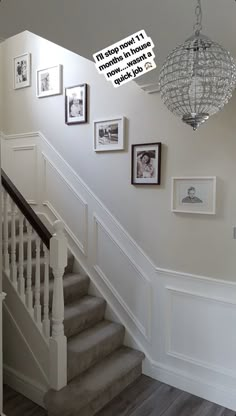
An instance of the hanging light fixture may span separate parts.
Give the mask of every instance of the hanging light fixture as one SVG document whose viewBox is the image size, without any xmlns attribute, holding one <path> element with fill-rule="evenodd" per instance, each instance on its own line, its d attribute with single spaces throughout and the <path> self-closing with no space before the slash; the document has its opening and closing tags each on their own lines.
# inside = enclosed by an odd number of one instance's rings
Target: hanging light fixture
<svg viewBox="0 0 236 416">
<path fill-rule="evenodd" d="M 191 126 L 195 130 L 212 115 L 222 109 L 231 97 L 236 84 L 236 65 L 230 53 L 220 45 L 207 37 L 201 34 L 202 26 L 202 15 L 201 0 L 197 0 L 197 5 L 195 10 L 196 18 L 196 22 L 194 26 L 194 34 L 181 45 L 174 49 L 167 57 L 160 71 L 160 86 L 161 96 L 165 104 L 170 111 L 176 115 L 182 118 L 182 121 Z"/>
</svg>

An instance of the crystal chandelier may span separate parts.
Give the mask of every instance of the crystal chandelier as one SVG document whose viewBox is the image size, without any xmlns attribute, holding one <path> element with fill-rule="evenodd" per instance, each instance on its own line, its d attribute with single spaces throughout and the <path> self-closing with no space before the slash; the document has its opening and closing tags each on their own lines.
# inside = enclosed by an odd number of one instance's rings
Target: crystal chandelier
<svg viewBox="0 0 236 416">
<path fill-rule="evenodd" d="M 202 26 L 202 17 L 201 0 L 197 0 L 197 5 L 195 10 L 196 18 L 196 22 L 194 26 L 194 35 L 188 39 L 181 45 L 175 48 L 167 57 L 160 71 L 160 86 L 161 96 L 164 103 L 171 112 L 182 118 L 182 121 L 191 126 L 195 130 L 212 115 L 222 109 L 231 97 L 236 84 L 236 65 L 230 53 L 220 45 L 205 36 L 201 34 Z"/>
</svg>

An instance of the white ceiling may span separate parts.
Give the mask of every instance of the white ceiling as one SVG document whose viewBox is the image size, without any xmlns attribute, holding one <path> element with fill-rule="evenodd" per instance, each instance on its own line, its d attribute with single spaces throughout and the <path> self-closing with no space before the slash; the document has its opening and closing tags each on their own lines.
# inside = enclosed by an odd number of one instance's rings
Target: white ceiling
<svg viewBox="0 0 236 416">
<path fill-rule="evenodd" d="M 138 79 L 139 84 L 157 83 L 158 79 L 158 70 L 167 54 L 178 44 L 182 43 L 185 39 L 191 35 L 195 16 L 194 11 L 196 0 L 1 0 L 0 7 L 0 37 L 6 38 L 25 30 L 31 31 L 81 55 L 91 60 L 93 53 L 108 46 L 141 29 L 145 30 L 147 35 L 151 37 L 155 45 L 157 69 Z M 226 47 L 236 58 L 236 0 L 202 0 L 203 14 L 203 32 Z"/>
</svg>

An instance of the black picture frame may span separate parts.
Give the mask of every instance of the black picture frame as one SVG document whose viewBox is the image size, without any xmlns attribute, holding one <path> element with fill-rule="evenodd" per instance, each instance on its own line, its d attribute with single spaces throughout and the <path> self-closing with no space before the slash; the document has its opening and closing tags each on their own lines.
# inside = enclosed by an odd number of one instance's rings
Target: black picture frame
<svg viewBox="0 0 236 416">
<path fill-rule="evenodd" d="M 160 142 L 155 143 L 132 144 L 131 161 L 131 185 L 161 185 L 161 153 L 162 145 Z"/>
<path fill-rule="evenodd" d="M 85 83 L 65 88 L 65 123 L 68 125 L 73 125 L 87 123 L 88 103 L 87 105 L 88 85 Z"/>
</svg>

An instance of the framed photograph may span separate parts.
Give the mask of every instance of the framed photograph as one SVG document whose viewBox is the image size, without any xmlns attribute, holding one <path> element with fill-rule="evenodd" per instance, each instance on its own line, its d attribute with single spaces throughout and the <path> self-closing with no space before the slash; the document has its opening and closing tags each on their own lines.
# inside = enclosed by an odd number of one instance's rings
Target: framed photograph
<svg viewBox="0 0 236 416">
<path fill-rule="evenodd" d="M 14 58 L 14 89 L 18 89 L 28 87 L 31 85 L 31 54 L 29 53 L 25 53 Z"/>
<path fill-rule="evenodd" d="M 216 177 L 173 177 L 172 180 L 172 206 L 171 208 L 173 212 L 187 213 L 202 214 L 215 214 L 216 208 Z"/>
<path fill-rule="evenodd" d="M 65 88 L 65 122 L 69 125 L 74 124 L 87 123 L 87 84 L 82 84 L 76 86 Z"/>
<path fill-rule="evenodd" d="M 138 144 L 132 145 L 132 160 L 131 167 L 132 165 L 131 180 L 132 185 L 160 185 L 161 177 L 161 143 L 150 143 L 146 144 Z"/>
<path fill-rule="evenodd" d="M 125 117 L 119 117 L 113 119 L 103 120 L 94 122 L 94 151 L 99 152 L 103 151 L 124 150 L 124 127 Z"/>
<path fill-rule="evenodd" d="M 36 93 L 38 98 L 62 94 L 62 65 L 57 65 L 44 69 L 40 69 L 36 71 Z"/>
</svg>

